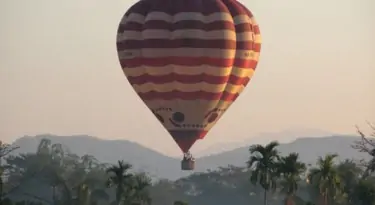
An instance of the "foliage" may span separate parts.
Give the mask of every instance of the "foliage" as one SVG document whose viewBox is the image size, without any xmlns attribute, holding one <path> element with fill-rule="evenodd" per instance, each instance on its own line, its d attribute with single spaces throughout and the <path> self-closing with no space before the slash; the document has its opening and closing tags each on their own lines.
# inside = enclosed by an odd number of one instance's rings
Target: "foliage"
<svg viewBox="0 0 375 205">
<path fill-rule="evenodd" d="M 270 189 L 276 189 L 276 182 L 278 170 L 278 164 L 277 160 L 279 159 L 279 154 L 276 148 L 280 143 L 274 141 L 270 143 L 265 146 L 259 145 L 252 145 L 249 149 L 251 155 L 249 161 L 247 162 L 248 168 L 252 169 L 250 180 L 253 184 L 259 183 L 264 190 L 264 204 L 267 205 L 267 194 Z"/>
<path fill-rule="evenodd" d="M 320 199 L 321 203 L 326 204 L 324 205 L 332 204 L 336 198 L 338 194 L 342 189 L 341 179 L 335 166 L 334 159 L 338 156 L 335 154 L 330 154 L 323 157 L 319 157 L 316 168 L 312 168 L 309 172 L 308 179 L 312 184 L 314 186 L 318 187 L 319 191 Z"/>
<path fill-rule="evenodd" d="M 367 167 L 363 167 L 349 159 L 338 163 L 334 154 L 320 157 L 317 161 L 316 165 L 308 169 L 306 165 L 300 161 L 298 153 L 291 153 L 282 157 L 277 150 L 278 142 L 272 142 L 266 145 L 254 145 L 249 148 L 250 156 L 246 167 L 236 167 L 230 165 L 202 173 L 194 173 L 187 177 L 172 181 L 161 179 L 153 182 L 147 174 L 134 172 L 131 165 L 120 159 L 116 164 L 110 165 L 100 162 L 90 155 L 78 156 L 60 144 L 53 144 L 49 139 L 43 139 L 34 153 L 10 155 L 4 158 L 7 175 L 4 185 L 5 195 L 2 205 L 28 204 L 33 205 L 49 204 L 58 205 L 156 205 L 223 205 L 234 204 L 238 205 L 267 203 L 275 205 L 304 205 L 308 204 L 325 205 L 375 205 L 375 179 L 369 171 L 364 178 Z"/>
<path fill-rule="evenodd" d="M 360 152 L 363 152 L 368 154 L 371 158 L 369 161 L 362 161 L 362 164 L 365 168 L 364 175 L 363 173 L 362 178 L 365 178 L 369 176 L 373 173 L 375 172 L 375 126 L 368 122 L 368 124 L 372 131 L 369 135 L 367 135 L 357 127 L 357 131 L 360 136 L 360 140 L 357 140 L 352 147 Z"/>
<path fill-rule="evenodd" d="M 3 178 L 5 178 L 6 170 L 7 167 L 3 165 L 3 158 L 15 150 L 19 148 L 20 147 L 15 147 L 9 144 L 3 143 L 0 139 L 0 204 L 4 203 L 3 202 L 4 188 L 4 183 Z"/>
<path fill-rule="evenodd" d="M 353 190 L 353 195 L 352 200 L 355 204 L 362 205 L 375 205 L 375 190 L 374 181 L 364 180 L 363 179 L 359 181 L 359 182 L 355 187 Z"/>
<path fill-rule="evenodd" d="M 299 184 L 301 180 L 301 176 L 306 170 L 306 165 L 303 163 L 299 161 L 299 157 L 298 153 L 292 153 L 287 156 L 283 157 L 281 157 L 278 166 L 278 175 L 280 180 L 281 192 L 286 194 L 285 203 L 288 204 L 293 204 L 295 200 L 296 196 L 295 196 L 299 186 Z"/>
</svg>

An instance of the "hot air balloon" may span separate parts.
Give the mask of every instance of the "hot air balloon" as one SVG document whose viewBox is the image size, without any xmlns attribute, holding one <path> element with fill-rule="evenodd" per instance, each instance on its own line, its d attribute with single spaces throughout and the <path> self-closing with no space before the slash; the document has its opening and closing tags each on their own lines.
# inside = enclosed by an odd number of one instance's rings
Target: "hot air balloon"
<svg viewBox="0 0 375 205">
<path fill-rule="evenodd" d="M 117 48 L 120 64 L 126 77 L 138 95 L 173 138 L 185 155 L 181 163 L 182 170 L 193 170 L 195 166 L 194 160 L 189 151 L 193 144 L 199 139 L 203 139 L 207 133 L 236 99 L 249 82 L 256 68 L 260 53 L 261 41 L 259 28 L 251 12 L 242 4 L 236 0 L 140 0 L 128 9 L 120 21 L 117 33 Z"/>
</svg>

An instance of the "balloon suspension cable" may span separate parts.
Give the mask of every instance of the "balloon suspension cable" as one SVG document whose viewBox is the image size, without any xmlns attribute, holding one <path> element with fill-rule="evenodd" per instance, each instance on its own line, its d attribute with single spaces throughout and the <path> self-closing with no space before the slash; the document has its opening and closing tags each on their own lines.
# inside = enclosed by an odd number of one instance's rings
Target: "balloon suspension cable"
<svg viewBox="0 0 375 205">
<path fill-rule="evenodd" d="M 184 160 L 195 160 L 191 153 L 189 152 L 191 151 L 188 151 L 184 153 Z"/>
</svg>

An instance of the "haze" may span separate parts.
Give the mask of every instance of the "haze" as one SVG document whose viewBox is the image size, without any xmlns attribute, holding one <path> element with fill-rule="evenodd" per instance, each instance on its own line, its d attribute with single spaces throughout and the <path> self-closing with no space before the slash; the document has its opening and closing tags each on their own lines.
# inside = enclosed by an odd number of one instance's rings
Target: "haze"
<svg viewBox="0 0 375 205">
<path fill-rule="evenodd" d="M 48 133 L 62 135 L 87 134 L 106 139 L 130 139 L 168 154 L 176 154 L 180 152 L 171 138 L 136 95 L 123 75 L 118 62 L 115 44 L 115 39 L 118 22 L 134 0 L 113 0 L 109 1 L 91 0 L 66 0 L 62 1 L 40 0 L 27 1 L 17 0 L 1 0 L 0 6 L 0 139 L 10 142 L 21 136 Z M 375 64 L 375 4 L 373 0 L 329 0 L 302 1 L 298 0 L 246 0 L 241 1 L 251 9 L 258 20 L 263 37 L 263 44 L 260 62 L 252 82 L 230 109 L 208 135 L 206 139 L 198 143 L 194 149 L 201 149 L 215 143 L 231 141 L 240 141 L 251 137 L 261 132 L 276 132 L 287 129 L 315 128 L 336 133 L 350 134 L 355 132 L 354 124 L 365 125 L 366 120 L 375 122 L 375 94 L 374 90 Z"/>
</svg>

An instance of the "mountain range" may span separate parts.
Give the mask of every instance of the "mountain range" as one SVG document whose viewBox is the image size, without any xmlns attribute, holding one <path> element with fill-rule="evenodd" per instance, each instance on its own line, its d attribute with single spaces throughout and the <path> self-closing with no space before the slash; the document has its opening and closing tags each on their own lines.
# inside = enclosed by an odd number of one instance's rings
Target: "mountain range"
<svg viewBox="0 0 375 205">
<path fill-rule="evenodd" d="M 29 136 L 21 137 L 12 144 L 21 147 L 14 152 L 14 154 L 35 152 L 41 139 L 45 138 L 49 139 L 54 143 L 60 143 L 70 151 L 79 155 L 89 154 L 95 156 L 100 162 L 111 163 L 115 163 L 119 160 L 123 160 L 132 164 L 135 170 L 148 172 L 153 178 L 164 178 L 172 180 L 189 175 L 191 172 L 180 171 L 180 159 L 164 155 L 156 151 L 131 141 L 125 140 L 106 140 L 84 135 L 66 136 L 59 136 L 47 134 L 45 135 Z M 319 156 L 323 156 L 330 153 L 337 153 L 342 160 L 347 158 L 358 160 L 366 157 L 366 155 L 350 148 L 354 141 L 360 139 L 356 136 L 336 135 L 323 137 L 312 137 L 300 138 L 288 143 L 282 143 L 279 147 L 280 153 L 285 155 L 291 152 L 298 152 L 303 162 L 313 165 Z M 251 144 L 260 143 L 256 142 L 252 143 L 248 142 L 237 148 L 231 150 L 196 158 L 196 168 L 195 172 L 203 172 L 209 169 L 215 169 L 221 166 L 226 166 L 229 164 L 237 166 L 244 166 L 249 156 L 248 148 Z"/>
<path fill-rule="evenodd" d="M 339 135 L 339 134 L 319 129 L 309 128 L 291 128 L 283 130 L 276 132 L 265 132 L 259 133 L 255 135 L 250 138 L 240 141 L 226 142 L 221 142 L 213 144 L 205 148 L 194 152 L 194 156 L 201 157 L 214 154 L 218 154 L 222 152 L 229 151 L 242 147 L 245 145 L 254 144 L 265 144 L 270 142 L 276 139 L 281 143 L 289 143 L 299 138 L 310 138 L 318 136 L 330 136 Z"/>
</svg>

